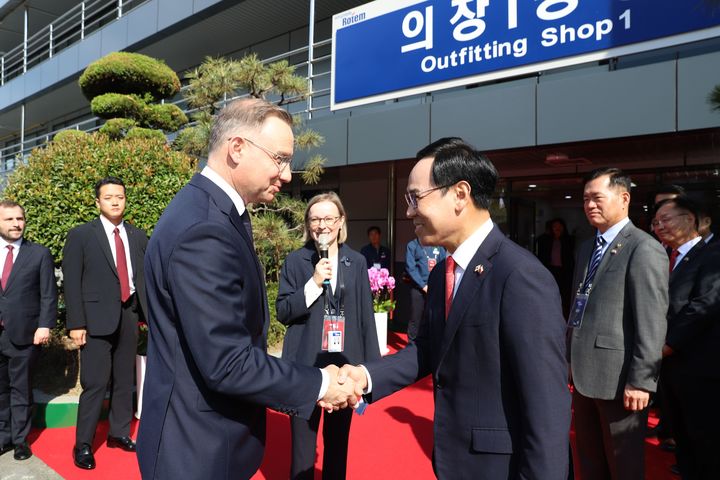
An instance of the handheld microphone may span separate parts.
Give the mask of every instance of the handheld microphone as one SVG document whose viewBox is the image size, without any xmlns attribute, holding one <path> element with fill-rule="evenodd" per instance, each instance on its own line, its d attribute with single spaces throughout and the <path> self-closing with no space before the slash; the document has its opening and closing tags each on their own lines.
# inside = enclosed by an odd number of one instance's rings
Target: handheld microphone
<svg viewBox="0 0 720 480">
<path fill-rule="evenodd" d="M 319 253 L 321 259 L 328 259 L 329 239 L 329 234 L 323 233 L 318 236 Z M 330 283 L 329 279 L 325 279 L 323 282 L 324 285 L 329 285 Z"/>
</svg>

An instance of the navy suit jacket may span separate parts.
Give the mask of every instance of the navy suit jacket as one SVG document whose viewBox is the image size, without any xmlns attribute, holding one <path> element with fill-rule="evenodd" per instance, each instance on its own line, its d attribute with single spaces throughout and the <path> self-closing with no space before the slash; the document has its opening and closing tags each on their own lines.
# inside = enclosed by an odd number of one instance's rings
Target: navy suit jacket
<svg viewBox="0 0 720 480">
<path fill-rule="evenodd" d="M 669 292 L 668 326 L 666 342 L 675 352 L 663 360 L 664 364 L 671 363 L 686 376 L 720 378 L 720 244 L 715 243 L 706 244 L 702 240 L 690 250 L 670 275 Z"/>
<path fill-rule="evenodd" d="M 524 479 L 563 480 L 567 478 L 570 416 L 570 396 L 567 384 L 567 366 L 565 358 L 565 326 L 557 287 L 551 275 L 532 254 L 508 240 L 495 225 L 474 256 L 461 280 L 447 322 L 444 317 L 445 262 L 441 263 L 430 273 L 428 299 L 417 339 L 397 354 L 366 365 L 372 380 L 371 401 L 386 396 L 428 374 L 432 374 L 435 402 L 434 435 L 434 469 L 440 479 Z"/>
<path fill-rule="evenodd" d="M 323 294 L 308 308 L 305 301 L 304 286 L 312 276 L 319 257 L 313 242 L 308 242 L 301 248 L 291 253 L 284 263 L 281 274 L 277 304 L 278 320 L 289 327 L 284 340 L 282 358 L 305 365 L 324 367 L 330 364 L 341 366 L 347 363 L 354 364 L 381 358 L 374 318 L 372 300 L 365 258 L 344 244 L 340 246 L 338 256 L 338 271 L 344 285 L 342 299 L 346 319 L 345 330 L 344 351 L 335 353 L 322 352 L 321 347 L 325 303 Z M 340 289 L 339 282 L 332 300 L 336 308 Z"/>
<path fill-rule="evenodd" d="M 265 406 L 309 418 L 315 407 L 322 376 L 317 368 L 296 366 L 266 354 L 266 336 L 269 319 L 264 277 L 250 238 L 232 201 L 219 187 L 201 175 L 196 175 L 176 196 L 161 216 L 148 246 L 145 265 L 149 312 L 149 345 L 142 418 L 138 440 L 138 459 L 143 479 L 238 479 L 251 477 L 262 463 L 265 437 Z"/>
<path fill-rule="evenodd" d="M 33 343 L 35 331 L 39 328 L 55 328 L 57 316 L 57 290 L 53 258 L 49 250 L 42 245 L 23 239 L 21 246 L 4 290 L 0 289 L 0 316 L 4 323 L 4 327 L 11 341 L 16 345 L 29 345 Z"/>
</svg>

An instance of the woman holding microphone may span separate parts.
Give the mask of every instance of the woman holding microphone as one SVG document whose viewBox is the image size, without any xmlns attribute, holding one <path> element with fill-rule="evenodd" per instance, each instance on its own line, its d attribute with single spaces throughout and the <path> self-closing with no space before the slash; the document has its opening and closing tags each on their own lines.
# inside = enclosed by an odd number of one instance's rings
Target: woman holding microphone
<svg viewBox="0 0 720 480">
<path fill-rule="evenodd" d="M 276 305 L 278 320 L 288 327 L 284 341 L 282 358 L 297 363 L 321 368 L 333 363 L 339 367 L 347 363 L 356 364 L 379 358 L 380 354 L 375 325 L 369 281 L 364 257 L 344 244 L 347 234 L 345 210 L 337 194 L 330 192 L 317 195 L 309 201 L 305 214 L 304 246 L 288 255 L 282 268 Z M 322 478 L 326 480 L 345 479 L 349 432 L 353 409 L 344 409 L 324 416 L 323 428 L 324 454 Z M 309 421 L 291 416 L 292 450 L 291 479 L 303 479 L 313 480 L 318 427 L 322 410 L 317 406 Z"/>
</svg>

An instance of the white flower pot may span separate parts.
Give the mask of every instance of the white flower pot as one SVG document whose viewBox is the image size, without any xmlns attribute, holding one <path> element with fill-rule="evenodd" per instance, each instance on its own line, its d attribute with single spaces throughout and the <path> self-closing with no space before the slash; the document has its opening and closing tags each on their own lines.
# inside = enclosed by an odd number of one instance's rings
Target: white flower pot
<svg viewBox="0 0 720 480">
<path fill-rule="evenodd" d="M 142 403 L 143 395 L 143 388 L 145 376 L 146 368 L 147 356 L 141 355 L 136 355 L 136 381 L 137 403 L 137 411 L 135 415 L 137 419 L 141 418 Z"/>
<path fill-rule="evenodd" d="M 387 344 L 388 312 L 385 312 L 374 313 L 375 322 L 379 346 L 381 355 L 386 355 L 389 351 Z"/>
</svg>

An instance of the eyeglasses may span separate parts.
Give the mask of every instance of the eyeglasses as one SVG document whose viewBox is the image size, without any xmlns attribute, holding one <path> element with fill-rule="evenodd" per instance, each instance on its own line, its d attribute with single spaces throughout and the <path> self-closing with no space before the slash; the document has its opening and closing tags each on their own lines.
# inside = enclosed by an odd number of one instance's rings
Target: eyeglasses
<svg viewBox="0 0 720 480">
<path fill-rule="evenodd" d="M 309 224 L 311 227 L 315 227 L 319 226 L 323 221 L 327 227 L 333 227 L 338 221 L 341 217 L 339 216 L 328 216 L 323 218 L 317 217 L 312 217 L 308 219 Z"/>
<path fill-rule="evenodd" d="M 404 196 L 406 201 L 408 205 L 414 209 L 418 209 L 418 201 L 427 196 L 434 191 L 445 188 L 447 188 L 452 185 L 442 185 L 425 190 L 421 192 L 406 192 Z"/>
<path fill-rule="evenodd" d="M 245 137 L 240 137 L 245 141 L 258 148 L 264 152 L 275 162 L 278 169 L 279 173 L 282 173 L 286 167 L 290 165 L 292 161 L 292 156 L 280 154 L 272 151 Z M 228 138 L 230 141 L 233 137 Z"/>
<path fill-rule="evenodd" d="M 663 225 L 667 225 L 668 224 L 674 219 L 677 217 L 689 215 L 686 213 L 682 213 L 677 215 L 669 216 L 665 217 L 661 219 L 656 219 L 652 220 L 651 224 L 653 228 Z"/>
</svg>

